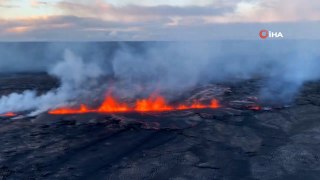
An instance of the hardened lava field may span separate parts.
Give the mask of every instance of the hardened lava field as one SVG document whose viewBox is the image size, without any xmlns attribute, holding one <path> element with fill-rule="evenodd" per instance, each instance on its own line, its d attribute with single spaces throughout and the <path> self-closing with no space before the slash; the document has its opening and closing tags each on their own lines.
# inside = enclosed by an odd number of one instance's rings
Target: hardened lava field
<svg viewBox="0 0 320 180">
<path fill-rule="evenodd" d="M 287 106 L 279 106 L 273 107 L 260 104 L 257 95 L 261 80 L 249 80 L 236 83 L 202 86 L 192 91 L 187 95 L 186 102 L 195 99 L 208 100 L 214 97 L 218 100 L 221 106 L 214 108 L 196 108 L 180 109 L 172 111 L 156 112 L 99 113 L 91 112 L 80 114 L 55 114 L 45 113 L 35 116 L 25 116 L 30 112 L 11 112 L 0 117 L 0 179 L 7 179 L 318 179 L 320 175 L 320 94 L 320 82 L 307 83 L 293 103 Z M 35 89 L 39 92 L 45 92 L 58 86 L 58 81 L 44 74 L 19 74 L 17 75 L 3 75 L 0 79 L 0 95 L 4 95 L 14 92 L 20 92 L 27 89 Z"/>
</svg>

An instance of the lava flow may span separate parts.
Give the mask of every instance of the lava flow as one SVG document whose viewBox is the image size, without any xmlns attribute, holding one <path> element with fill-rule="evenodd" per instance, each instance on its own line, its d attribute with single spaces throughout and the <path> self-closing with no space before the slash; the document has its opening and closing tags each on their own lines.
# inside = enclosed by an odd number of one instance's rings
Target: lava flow
<svg viewBox="0 0 320 180">
<path fill-rule="evenodd" d="M 213 99 L 209 105 L 203 104 L 198 101 L 194 101 L 191 105 L 184 104 L 180 104 L 177 106 L 173 106 L 169 105 L 164 97 L 157 95 L 151 95 L 149 98 L 136 100 L 134 104 L 131 106 L 127 103 L 117 101 L 115 98 L 110 95 L 108 95 L 104 100 L 102 104 L 97 108 L 89 108 L 86 104 L 81 104 L 79 108 L 69 108 L 65 107 L 56 109 L 49 111 L 49 114 L 56 115 L 74 114 L 97 113 L 103 113 L 126 112 L 153 112 L 172 111 L 177 110 L 198 109 L 213 108 L 213 109 L 221 107 L 217 99 Z"/>
<path fill-rule="evenodd" d="M 13 117 L 18 115 L 12 112 L 7 112 L 9 113 L 1 114 L 0 113 L 0 117 Z"/>
<path fill-rule="evenodd" d="M 262 107 L 261 107 L 257 105 L 249 107 L 249 109 L 254 111 L 258 111 L 262 110 Z"/>
</svg>

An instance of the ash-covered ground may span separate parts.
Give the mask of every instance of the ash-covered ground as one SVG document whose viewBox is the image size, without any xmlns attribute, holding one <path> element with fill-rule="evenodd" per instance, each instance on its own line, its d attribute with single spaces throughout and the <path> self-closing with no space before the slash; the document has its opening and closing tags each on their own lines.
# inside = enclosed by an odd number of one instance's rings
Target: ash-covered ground
<svg viewBox="0 0 320 180">
<path fill-rule="evenodd" d="M 173 179 L 177 180 L 188 179 L 287 179 L 320 179 L 320 81 L 306 84 L 291 106 L 265 107 L 257 108 L 256 96 L 262 84 L 260 79 L 229 84 L 209 85 L 197 88 L 186 96 L 190 97 L 205 98 L 218 94 L 223 107 L 216 109 L 193 110 L 156 113 L 96 114 L 54 116 L 44 113 L 35 117 L 19 116 L 11 118 L 7 117 L 0 117 L 0 179 L 141 179 Z M 0 79 L 0 95 L 4 95 L 14 92 L 21 92 L 27 89 L 34 89 L 40 92 L 45 92 L 58 86 L 58 82 L 49 76 L 42 74 L 19 74 L 17 75 L 2 75 Z"/>
</svg>

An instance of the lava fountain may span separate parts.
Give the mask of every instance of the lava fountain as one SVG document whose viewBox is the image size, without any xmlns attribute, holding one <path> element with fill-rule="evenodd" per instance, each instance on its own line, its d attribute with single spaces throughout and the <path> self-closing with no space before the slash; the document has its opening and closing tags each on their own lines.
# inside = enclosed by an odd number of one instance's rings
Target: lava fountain
<svg viewBox="0 0 320 180">
<path fill-rule="evenodd" d="M 111 95 L 107 95 L 101 105 L 97 108 L 89 108 L 86 104 L 81 104 L 80 107 L 76 108 L 63 107 L 49 111 L 49 114 L 56 115 L 74 114 L 97 113 L 107 113 L 128 112 L 152 112 L 175 111 L 179 110 L 198 109 L 203 109 L 210 108 L 215 109 L 220 107 L 219 101 L 215 99 L 212 99 L 210 104 L 204 104 L 199 101 L 195 100 L 190 104 L 180 104 L 176 106 L 170 105 L 168 104 L 166 99 L 162 96 L 153 94 L 149 97 L 144 99 L 138 99 L 131 105 L 128 103 L 119 101 Z"/>
</svg>

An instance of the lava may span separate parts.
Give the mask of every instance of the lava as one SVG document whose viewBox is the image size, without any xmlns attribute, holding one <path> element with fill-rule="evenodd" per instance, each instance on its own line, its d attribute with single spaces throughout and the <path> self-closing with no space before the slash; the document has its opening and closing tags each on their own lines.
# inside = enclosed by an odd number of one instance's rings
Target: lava
<svg viewBox="0 0 320 180">
<path fill-rule="evenodd" d="M 129 106 L 128 105 L 124 103 L 120 103 L 116 101 L 117 100 L 110 95 L 108 95 L 105 99 L 101 106 L 99 107 L 98 112 L 125 112 L 129 110 Z"/>
<path fill-rule="evenodd" d="M 214 108 L 212 109 L 216 108 L 219 108 L 220 106 L 219 101 L 215 99 L 212 99 L 210 106 L 210 108 Z"/>
<path fill-rule="evenodd" d="M 12 112 L 8 112 L 4 114 L 0 114 L 0 117 L 13 117 L 18 115 Z"/>
<path fill-rule="evenodd" d="M 262 107 L 261 107 L 257 105 L 249 107 L 250 110 L 258 111 L 262 110 Z"/>
<path fill-rule="evenodd" d="M 203 109 L 209 107 L 205 105 L 196 100 L 195 100 L 191 106 L 188 108 L 195 109 Z"/>
<path fill-rule="evenodd" d="M 195 101 L 190 104 L 180 104 L 177 106 L 172 106 L 168 104 L 165 98 L 159 95 L 154 94 L 149 97 L 144 99 L 140 99 L 136 100 L 134 104 L 130 106 L 128 103 L 118 101 L 118 100 L 110 95 L 107 95 L 101 105 L 97 108 L 89 108 L 86 104 L 81 104 L 79 108 L 72 108 L 64 107 L 56 109 L 49 111 L 49 114 L 56 115 L 74 114 L 97 113 L 104 113 L 127 112 L 154 112 L 171 111 L 180 110 L 197 109 L 201 109 L 210 108 L 215 109 L 220 107 L 218 100 L 212 98 L 211 104 L 207 105 L 202 103 L 198 101 Z"/>
<path fill-rule="evenodd" d="M 167 111 L 174 110 L 174 108 L 168 105 L 167 104 L 165 99 L 161 96 L 156 96 L 154 97 L 152 96 L 147 99 L 143 99 L 139 100 L 136 101 L 135 110 L 138 111 L 142 112 L 155 111 Z"/>
<path fill-rule="evenodd" d="M 83 114 L 91 112 L 95 112 L 91 110 L 85 105 L 83 104 L 82 103 L 79 109 L 67 108 L 60 108 L 53 110 L 48 113 L 53 114 L 57 114 L 55 115 L 62 114 Z"/>
</svg>

